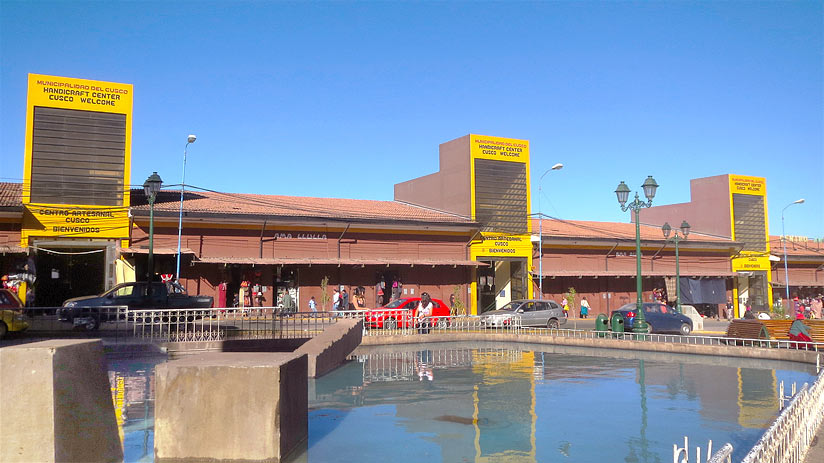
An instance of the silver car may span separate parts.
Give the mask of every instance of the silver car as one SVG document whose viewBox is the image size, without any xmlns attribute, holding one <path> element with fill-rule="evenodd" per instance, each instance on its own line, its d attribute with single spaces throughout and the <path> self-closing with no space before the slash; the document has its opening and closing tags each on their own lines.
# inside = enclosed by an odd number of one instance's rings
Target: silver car
<svg viewBox="0 0 824 463">
<path fill-rule="evenodd" d="M 568 321 L 564 316 L 562 307 L 552 300 L 540 300 L 531 299 L 512 301 L 499 309 L 483 313 L 479 318 L 482 325 L 489 327 L 532 326 L 537 326 L 557 329 Z"/>
</svg>

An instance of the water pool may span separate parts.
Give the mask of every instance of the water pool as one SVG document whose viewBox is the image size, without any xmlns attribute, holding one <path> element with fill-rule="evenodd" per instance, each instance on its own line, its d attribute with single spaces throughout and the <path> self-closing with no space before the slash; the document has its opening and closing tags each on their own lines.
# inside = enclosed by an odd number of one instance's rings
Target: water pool
<svg viewBox="0 0 824 463">
<path fill-rule="evenodd" d="M 735 448 L 733 460 L 740 460 L 778 414 L 778 382 L 814 382 L 814 366 L 796 363 L 534 345 L 477 344 L 473 347 L 451 343 L 422 346 L 360 347 L 350 363 L 309 384 L 309 438 L 306 446 L 290 458 L 298 462 L 415 462 L 512 461 L 647 462 L 670 461 L 674 442 L 682 445 L 684 435 L 689 436 L 692 449 L 713 439 L 715 449 L 729 441 Z M 164 358 L 112 360 L 110 376 L 116 391 L 118 382 L 122 383 L 126 461 L 152 461 L 152 426 L 153 366 Z"/>
</svg>

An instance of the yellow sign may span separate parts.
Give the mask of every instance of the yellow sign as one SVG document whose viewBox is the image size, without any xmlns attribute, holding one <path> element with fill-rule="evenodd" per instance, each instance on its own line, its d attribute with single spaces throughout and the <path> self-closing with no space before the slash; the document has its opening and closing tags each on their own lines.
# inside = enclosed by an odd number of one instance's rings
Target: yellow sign
<svg viewBox="0 0 824 463">
<path fill-rule="evenodd" d="M 769 257 L 757 256 L 747 256 L 743 257 L 732 259 L 732 272 L 747 271 L 769 271 L 771 267 L 770 264 Z"/>
<path fill-rule="evenodd" d="M 125 84 L 32 74 L 29 74 L 28 91 L 28 108 L 35 106 L 70 109 L 126 114 L 129 120 L 132 112 L 133 94 L 133 85 Z"/>
<path fill-rule="evenodd" d="M 470 135 L 470 152 L 472 158 L 492 159 L 497 160 L 528 163 L 529 157 L 529 140 L 512 139 L 479 135 Z"/>
<path fill-rule="evenodd" d="M 745 194 L 765 196 L 766 194 L 766 182 L 765 178 L 734 175 L 729 175 L 730 189 L 731 194 Z"/>
<path fill-rule="evenodd" d="M 127 84 L 34 74 L 29 73 L 24 168 L 24 185 L 22 197 L 25 210 L 20 244 L 27 247 L 29 236 L 96 238 L 127 238 L 129 234 L 129 221 L 127 211 L 130 201 L 130 166 L 133 96 L 133 85 Z M 56 175 L 55 171 L 61 169 L 61 163 L 80 171 L 87 169 L 90 175 L 98 175 L 111 182 L 117 196 L 109 199 L 111 206 L 86 205 L 81 194 L 69 204 L 32 203 L 32 191 L 46 182 Z M 84 123 L 55 121 L 55 110 L 86 111 L 90 120 L 100 119 L 94 113 L 120 114 L 120 129 L 114 128 L 116 135 L 105 135 L 105 143 L 96 140 L 106 133 L 98 130 L 112 126 L 107 122 L 97 127 Z M 35 179 L 39 184 L 32 186 L 35 126 L 42 131 L 74 135 L 51 139 L 51 146 L 61 157 L 59 163 L 41 154 Z M 95 161 L 87 159 L 102 150 L 108 150 L 110 159 L 114 153 L 122 155 L 123 164 L 113 169 L 118 175 L 113 179 L 97 167 Z M 44 116 L 35 121 L 35 108 L 44 108 Z M 124 178 L 119 178 L 120 168 Z M 117 116 L 105 115 L 110 119 Z"/>
<path fill-rule="evenodd" d="M 482 233 L 483 242 L 472 243 L 471 249 L 471 253 L 474 259 L 481 256 L 488 257 L 532 257 L 533 246 L 529 235 L 513 235 L 497 233 Z"/>
<path fill-rule="evenodd" d="M 24 213 L 22 235 L 24 244 L 28 236 L 69 237 L 106 238 L 120 238 L 129 235 L 127 207 L 97 206 L 75 206 L 28 204 Z"/>
</svg>

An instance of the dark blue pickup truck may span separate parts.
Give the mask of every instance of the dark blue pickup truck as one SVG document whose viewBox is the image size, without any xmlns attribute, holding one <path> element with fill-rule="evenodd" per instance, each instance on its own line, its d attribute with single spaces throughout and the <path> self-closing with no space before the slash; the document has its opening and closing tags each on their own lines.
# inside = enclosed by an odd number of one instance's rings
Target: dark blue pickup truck
<svg viewBox="0 0 824 463">
<path fill-rule="evenodd" d="M 183 288 L 177 283 L 170 283 L 154 282 L 150 285 L 146 282 L 131 282 L 120 284 L 99 295 L 79 297 L 66 300 L 57 312 L 58 319 L 65 322 L 70 322 L 78 326 L 84 326 L 88 329 L 97 329 L 101 322 L 105 322 L 129 319 L 128 311 L 132 310 L 145 309 L 207 309 L 212 307 L 214 299 L 210 296 L 189 296 Z"/>
</svg>

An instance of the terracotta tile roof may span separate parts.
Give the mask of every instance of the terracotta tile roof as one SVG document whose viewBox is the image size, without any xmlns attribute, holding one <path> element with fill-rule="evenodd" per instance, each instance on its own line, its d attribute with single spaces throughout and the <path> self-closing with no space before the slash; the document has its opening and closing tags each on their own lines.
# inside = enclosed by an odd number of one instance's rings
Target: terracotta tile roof
<svg viewBox="0 0 824 463">
<path fill-rule="evenodd" d="M 618 239 L 635 240 L 635 223 L 613 222 L 577 221 L 550 218 L 542 220 L 542 234 L 548 238 L 557 237 L 561 238 Z M 640 235 L 642 240 L 657 241 L 662 241 L 664 237 L 660 226 L 640 224 Z M 717 243 L 732 242 L 729 238 L 707 235 L 691 230 L 687 240 L 698 241 L 705 241 Z M 539 219 L 533 219 L 532 229 L 534 234 L 539 234 Z"/>
<path fill-rule="evenodd" d="M 251 215 L 322 219 L 378 221 L 403 221 L 474 225 L 469 218 L 394 201 L 361 200 L 355 199 L 302 197 L 272 195 L 187 191 L 184 195 L 184 210 L 189 213 L 236 215 Z M 155 212 L 179 212 L 180 191 L 162 191 L 158 196 L 155 203 Z M 133 210 L 148 212 L 148 206 L 142 190 L 132 189 L 131 202 Z"/>
<path fill-rule="evenodd" d="M 820 257 L 824 258 L 824 243 L 820 240 L 801 240 L 789 236 L 786 245 L 787 256 L 797 256 Z M 781 240 L 781 236 L 770 236 L 770 250 L 773 255 L 783 255 L 784 250 L 784 246 Z"/>
<path fill-rule="evenodd" d="M 0 182 L 0 207 L 22 207 L 22 183 L 18 183 Z"/>
</svg>

